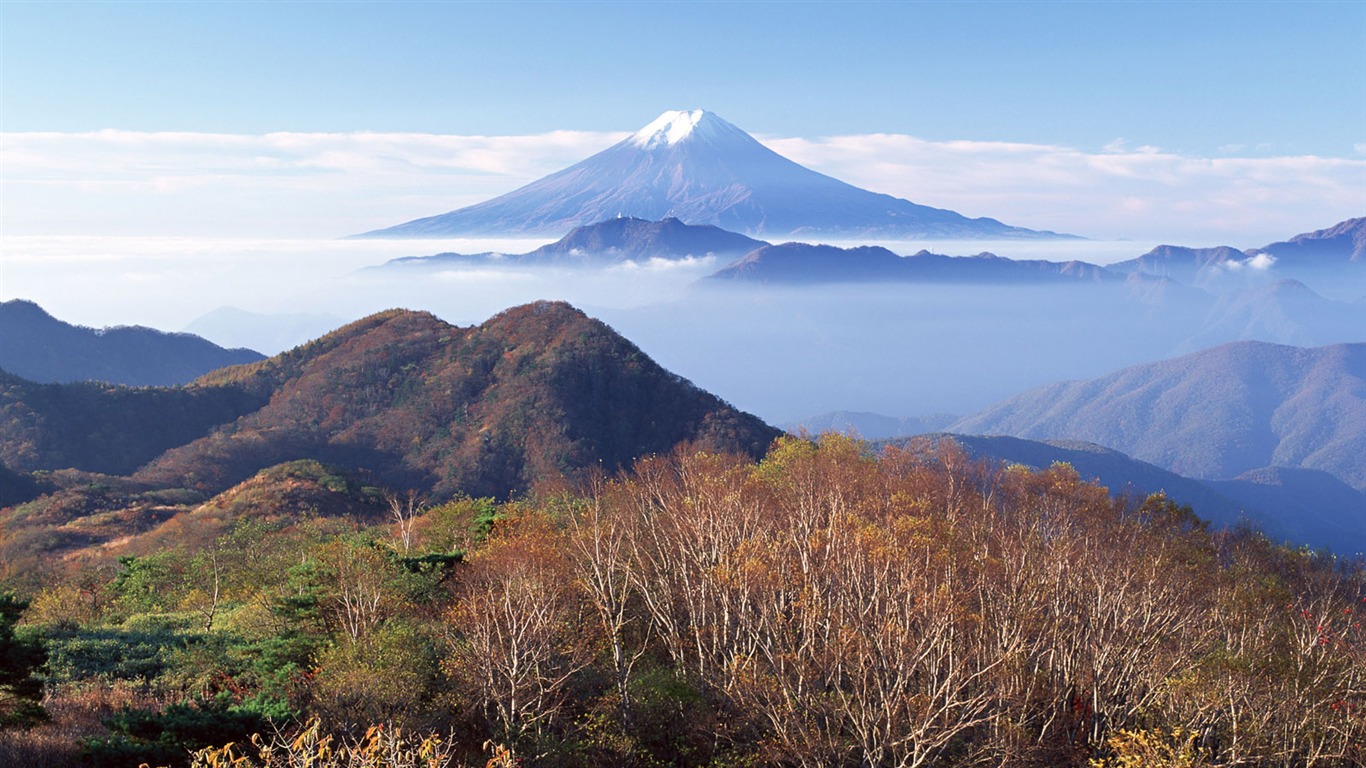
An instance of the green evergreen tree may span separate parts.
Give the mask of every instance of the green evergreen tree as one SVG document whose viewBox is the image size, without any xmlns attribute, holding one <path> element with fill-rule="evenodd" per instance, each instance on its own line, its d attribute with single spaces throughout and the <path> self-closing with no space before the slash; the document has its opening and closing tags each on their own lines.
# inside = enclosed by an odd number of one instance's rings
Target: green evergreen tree
<svg viewBox="0 0 1366 768">
<path fill-rule="evenodd" d="M 16 637 L 15 626 L 28 603 L 7 593 L 0 595 L 0 728 L 27 727 L 47 719 L 46 713 L 40 705 L 43 693 L 43 683 L 33 674 L 46 662 L 47 654 L 41 639 Z"/>
</svg>

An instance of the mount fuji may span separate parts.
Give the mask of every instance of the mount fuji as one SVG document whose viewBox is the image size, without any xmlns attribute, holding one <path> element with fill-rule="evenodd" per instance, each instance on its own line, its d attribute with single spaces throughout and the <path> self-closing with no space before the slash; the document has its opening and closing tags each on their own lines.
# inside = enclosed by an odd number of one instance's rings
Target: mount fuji
<svg viewBox="0 0 1366 768">
<path fill-rule="evenodd" d="M 506 194 L 472 206 L 362 234 L 361 237 L 406 237 L 560 235 L 574 228 L 622 216 L 656 221 L 672 216 L 688 224 L 714 226 L 754 236 L 811 236 L 960 239 L 1051 238 L 1071 236 L 1010 226 L 991 218 L 966 218 L 961 214 L 862 189 L 809 169 L 774 152 L 737 127 L 710 112 L 699 110 L 667 112 L 628 138 L 580 162 Z"/>
</svg>

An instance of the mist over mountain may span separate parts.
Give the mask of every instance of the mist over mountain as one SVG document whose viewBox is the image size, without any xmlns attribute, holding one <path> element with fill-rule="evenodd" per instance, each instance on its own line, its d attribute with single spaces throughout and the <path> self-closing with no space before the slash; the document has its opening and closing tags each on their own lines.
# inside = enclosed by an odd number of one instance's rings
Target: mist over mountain
<svg viewBox="0 0 1366 768">
<path fill-rule="evenodd" d="M 870 441 L 938 432 L 961 417 L 952 414 L 940 413 L 916 417 L 895 417 L 866 412 L 834 411 L 799 419 L 781 426 L 790 433 L 804 432 L 813 435 L 829 432 L 851 435 Z"/>
<path fill-rule="evenodd" d="M 185 383 L 213 369 L 262 359 L 264 355 L 249 349 L 226 349 L 195 335 L 184 333 L 170 333 L 138 326 L 124 326 L 96 329 L 73 325 L 56 319 L 33 302 L 16 299 L 0 303 L 0 368 L 34 382 L 100 381 L 135 386 L 165 386 Z"/>
<path fill-rule="evenodd" d="M 1248 288 L 1246 292 L 1217 295 L 1163 278 L 1135 275 L 1123 280 L 1058 279 L 1023 283 L 894 281 L 805 283 L 712 280 L 678 300 L 628 308 L 597 306 L 593 310 L 675 371 L 774 423 L 790 423 L 822 412 L 853 411 L 880 413 L 975 413 L 995 402 L 1062 379 L 1092 379 L 1120 369 L 1244 339 L 1316 347 L 1366 339 L 1360 306 L 1331 301 L 1292 286 Z"/>
<path fill-rule="evenodd" d="M 1204 479 L 1232 479 L 1248 471 L 1268 467 L 1315 469 L 1330 473 L 1357 490 L 1366 489 L 1366 466 L 1359 457 L 1366 455 L 1366 344 L 1345 344 L 1307 349 L 1259 342 L 1239 342 L 1152 364 L 1135 366 L 1093 380 L 1056 383 L 1006 400 L 950 426 L 950 431 L 974 434 L 1001 434 L 1032 439 L 1077 439 L 1104 445 L 1186 476 Z"/>
<path fill-rule="evenodd" d="M 1060 237 L 1056 234 L 1006 225 L 991 218 L 970 219 L 957 213 L 867 191 L 810 170 L 775 153 L 732 124 L 705 110 L 666 112 L 629 138 L 572 166 L 486 202 L 363 234 L 368 237 L 486 236 L 520 234 L 560 234 L 577 227 L 623 216 L 657 221 L 671 216 L 691 225 L 712 225 L 754 236 L 793 235 L 826 235 L 963 239 Z"/>
<path fill-rule="evenodd" d="M 1231 339 L 1264 340 L 1299 346 L 1321 346 L 1334 343 L 1356 342 L 1366 337 L 1366 317 L 1360 306 L 1327 299 L 1300 282 L 1288 279 L 1281 279 L 1218 294 L 1200 324 L 1200 328 L 1174 350 L 1181 353 L 1205 349 Z"/>
<path fill-rule="evenodd" d="M 344 324 L 346 320 L 335 315 L 305 312 L 271 313 L 252 312 L 231 306 L 222 306 L 210 311 L 187 324 L 183 330 L 226 346 L 240 346 L 268 354 L 276 354 L 297 345 L 305 340 L 316 338 Z"/>
</svg>

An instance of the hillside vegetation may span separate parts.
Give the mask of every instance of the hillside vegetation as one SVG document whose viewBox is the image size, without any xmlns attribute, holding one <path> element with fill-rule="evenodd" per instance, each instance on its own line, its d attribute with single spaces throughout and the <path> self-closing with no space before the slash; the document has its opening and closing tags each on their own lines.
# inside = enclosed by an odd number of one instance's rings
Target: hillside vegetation
<svg viewBox="0 0 1366 768">
<path fill-rule="evenodd" d="M 132 389 L 102 385 L 40 385 L 0 374 L 0 463 L 18 472 L 69 469 L 126 476 L 146 488 L 188 488 L 204 494 L 218 493 L 270 466 L 307 458 L 372 472 L 389 486 L 445 497 L 461 492 L 502 498 L 592 467 L 615 470 L 644 454 L 666 452 L 685 440 L 703 448 L 760 454 L 778 432 L 661 368 L 630 342 L 566 304 L 544 302 L 512 309 L 477 327 L 457 328 L 425 313 L 396 310 L 371 316 L 274 358 L 216 371 L 185 387 Z"/>
<path fill-rule="evenodd" d="M 22 636 L 43 641 L 50 660 L 43 673 L 55 721 L 0 744 L 0 762 L 31 765 L 73 760 L 80 735 L 88 764 L 98 765 L 454 765 L 1051 766 L 1354 766 L 1366 759 L 1366 576 L 1361 567 L 1275 546 L 1247 531 L 1212 533 L 1189 512 L 1157 495 L 1140 504 L 1117 501 L 1063 464 L 1038 472 L 971 461 L 951 444 L 872 455 L 854 440 L 827 436 L 816 443 L 784 437 L 761 460 L 689 449 L 637 461 L 628 473 L 510 503 L 462 497 L 433 507 L 392 495 L 386 524 L 359 508 L 336 517 L 251 517 L 245 511 L 296 481 L 360 500 L 366 490 L 324 468 L 296 466 L 260 477 L 214 503 L 243 517 L 214 535 L 180 537 L 147 554 L 70 572 L 33 589 Z M 72 713 L 113 712 L 104 728 Z"/>
</svg>

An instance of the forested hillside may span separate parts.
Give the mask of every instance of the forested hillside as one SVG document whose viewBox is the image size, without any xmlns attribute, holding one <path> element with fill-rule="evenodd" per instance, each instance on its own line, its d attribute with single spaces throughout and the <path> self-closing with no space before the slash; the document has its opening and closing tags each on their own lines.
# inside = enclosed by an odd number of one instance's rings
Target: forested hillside
<svg viewBox="0 0 1366 768">
<path fill-rule="evenodd" d="M 762 765 L 785 766 L 1356 766 L 1366 759 L 1366 574 L 1356 565 L 1279 547 L 1250 531 L 1211 532 L 1189 512 L 1156 495 L 1141 503 L 1117 501 L 1064 464 L 1039 472 L 971 461 L 952 445 L 872 454 L 852 439 L 826 437 L 817 442 L 784 437 L 760 460 L 688 449 L 636 462 L 630 472 L 507 503 L 465 497 L 434 506 L 402 494 L 374 497 L 363 484 L 318 466 L 297 466 L 261 476 L 201 508 L 222 515 L 217 532 L 162 539 L 160 547 L 110 563 L 86 562 L 27 590 L 31 600 L 17 637 L 46 644 L 49 723 L 2 742 L 0 763 L 63 765 L 81 751 L 92 765 L 298 765 L 441 766 Z M 346 502 L 324 517 L 297 511 L 330 495 Z M 247 515 L 274 506 L 292 513 Z"/>
<path fill-rule="evenodd" d="M 396 310 L 371 316 L 274 358 L 217 371 L 185 387 L 133 389 L 92 384 L 40 385 L 0 373 L 0 462 L 17 471 L 76 470 L 128 476 L 145 488 L 183 488 L 209 494 L 220 492 L 264 469 L 286 461 L 313 459 L 373 472 L 388 485 L 446 497 L 458 492 L 501 497 L 596 466 L 612 471 L 647 453 L 666 452 L 683 440 L 713 450 L 737 450 L 758 456 L 779 432 L 665 370 L 607 326 L 562 303 L 542 302 L 506 311 L 480 326 L 460 328 L 425 313 Z"/>
</svg>

